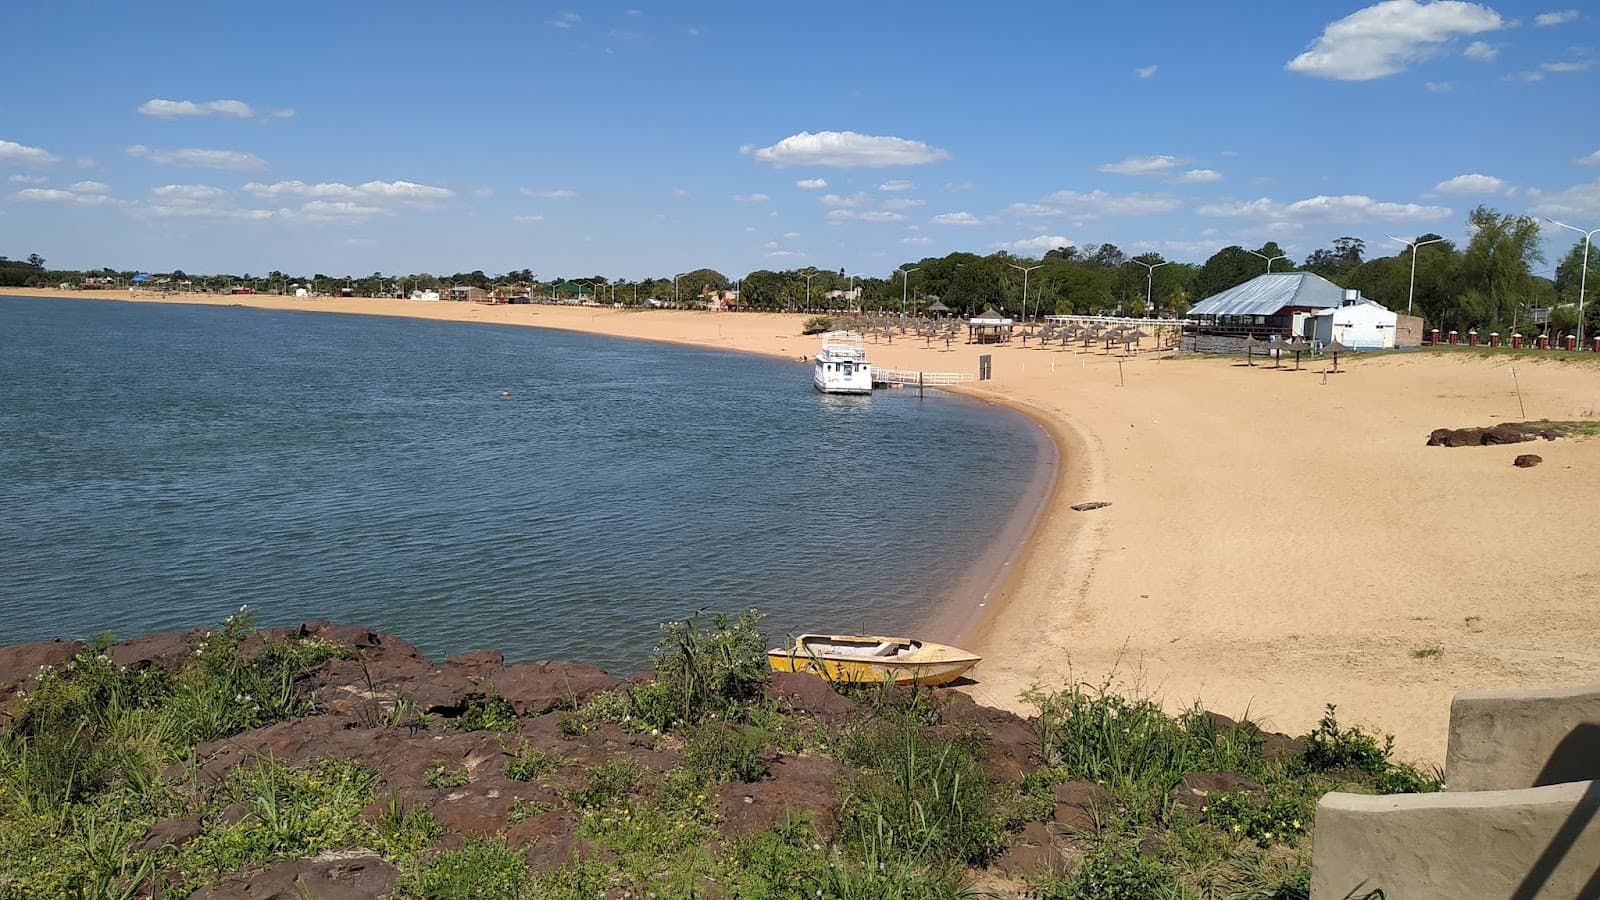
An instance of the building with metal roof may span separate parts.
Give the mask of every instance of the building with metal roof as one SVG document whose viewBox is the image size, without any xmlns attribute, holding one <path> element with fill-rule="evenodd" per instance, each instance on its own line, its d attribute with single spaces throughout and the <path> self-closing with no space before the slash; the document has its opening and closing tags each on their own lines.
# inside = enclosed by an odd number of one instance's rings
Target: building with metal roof
<svg viewBox="0 0 1600 900">
<path fill-rule="evenodd" d="M 1267 273 L 1200 301 L 1189 310 L 1188 316 L 1238 320 L 1243 317 L 1262 319 L 1283 317 L 1285 326 L 1294 312 L 1303 312 L 1340 307 L 1345 299 L 1344 290 L 1326 279 L 1310 272 Z M 1242 322 L 1238 324 L 1275 324 L 1266 321 Z"/>
</svg>

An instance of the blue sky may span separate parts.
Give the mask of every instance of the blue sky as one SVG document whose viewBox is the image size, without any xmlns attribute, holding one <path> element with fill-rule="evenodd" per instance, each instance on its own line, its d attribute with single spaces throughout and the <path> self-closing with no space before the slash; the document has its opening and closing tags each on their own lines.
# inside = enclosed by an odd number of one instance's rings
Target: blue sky
<svg viewBox="0 0 1600 900">
<path fill-rule="evenodd" d="M 881 275 L 903 261 L 958 250 L 1037 254 L 1059 243 L 1104 243 L 1198 262 L 1223 245 L 1276 240 L 1298 258 L 1346 233 L 1391 253 L 1384 233 L 1461 235 L 1465 213 L 1479 203 L 1600 227 L 1600 13 L 1572 0 L 1509 2 L 996 4 L 858 3 L 623 3 L 610 4 L 444 3 L 28 4 L 7 11 L 9 41 L 0 70 L 0 254 L 42 253 L 54 265 L 245 272 L 498 271 L 527 267 L 542 275 L 655 276 L 709 264 L 735 276 L 755 268 L 818 267 Z"/>
</svg>

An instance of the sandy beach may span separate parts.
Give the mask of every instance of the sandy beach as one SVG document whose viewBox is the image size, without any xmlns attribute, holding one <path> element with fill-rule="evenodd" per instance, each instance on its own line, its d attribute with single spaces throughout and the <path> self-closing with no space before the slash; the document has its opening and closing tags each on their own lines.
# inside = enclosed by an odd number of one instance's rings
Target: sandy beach
<svg viewBox="0 0 1600 900">
<path fill-rule="evenodd" d="M 1600 560 L 1594 546 L 1600 503 L 1600 439 L 1450 449 L 1424 446 L 1430 430 L 1519 420 L 1518 383 L 1529 420 L 1600 418 L 1600 363 L 1424 352 L 1340 360 L 1341 373 L 1325 375 L 1327 360 L 1306 361 L 1301 372 L 1237 360 L 1144 354 L 1122 365 L 1097 352 L 1022 347 L 924 346 L 920 339 L 897 338 L 893 345 L 868 343 L 870 358 L 879 367 L 975 372 L 979 352 L 993 354 L 995 379 L 960 390 L 1028 413 L 1048 429 L 1060 451 L 1059 475 L 1031 533 L 993 596 L 974 597 L 966 643 L 986 657 L 970 690 L 986 703 L 1022 710 L 1025 689 L 1109 678 L 1153 692 L 1172 708 L 1195 703 L 1295 733 L 1313 727 L 1328 702 L 1338 704 L 1340 719 L 1394 732 L 1401 757 L 1443 760 L 1450 698 L 1457 689 L 1542 687 L 1593 682 L 1600 670 Z M 815 352 L 817 340 L 799 335 L 801 316 L 212 295 L 82 294 L 11 289 L 8 294 L 243 306 L 525 325 L 724 348 L 798 360 Z M 1544 458 L 1535 469 L 1514 468 L 1511 459 L 1529 451 Z M 1108 500 L 1107 508 L 1075 513 L 1071 503 Z M 808 390 L 807 374 L 797 371 L 797 390 Z"/>
</svg>

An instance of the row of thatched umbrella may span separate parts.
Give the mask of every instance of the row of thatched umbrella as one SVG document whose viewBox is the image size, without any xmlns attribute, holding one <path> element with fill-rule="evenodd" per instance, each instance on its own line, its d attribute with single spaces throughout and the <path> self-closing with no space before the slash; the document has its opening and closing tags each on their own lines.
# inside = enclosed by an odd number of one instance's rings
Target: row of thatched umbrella
<svg viewBox="0 0 1600 900">
<path fill-rule="evenodd" d="M 1296 337 L 1287 342 L 1260 340 L 1249 334 L 1243 342 L 1247 353 L 1247 365 L 1253 365 L 1253 351 L 1255 347 L 1264 346 L 1278 349 L 1278 356 L 1275 362 L 1275 368 L 1281 367 L 1281 355 L 1286 352 L 1295 354 L 1295 370 L 1299 371 L 1301 355 L 1312 350 L 1312 346 L 1301 338 Z M 1323 351 L 1332 354 L 1333 371 L 1337 372 L 1338 355 L 1342 352 L 1349 352 L 1349 348 L 1335 340 L 1321 347 Z"/>
</svg>

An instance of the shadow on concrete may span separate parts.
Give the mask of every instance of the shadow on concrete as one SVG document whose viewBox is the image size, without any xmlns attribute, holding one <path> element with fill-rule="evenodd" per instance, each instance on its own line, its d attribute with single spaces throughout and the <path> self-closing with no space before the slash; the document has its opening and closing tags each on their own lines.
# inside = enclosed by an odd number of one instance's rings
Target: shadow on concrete
<svg viewBox="0 0 1600 900">
<path fill-rule="evenodd" d="M 1584 723 L 1575 728 L 1559 743 L 1540 773 L 1534 786 L 1540 786 L 1589 780 L 1590 786 L 1512 896 L 1510 900 L 1532 900 L 1537 897 L 1584 831 L 1591 826 L 1600 810 L 1600 746 L 1600 724 Z M 1577 896 L 1584 898 L 1600 898 L 1600 863 Z"/>
</svg>

